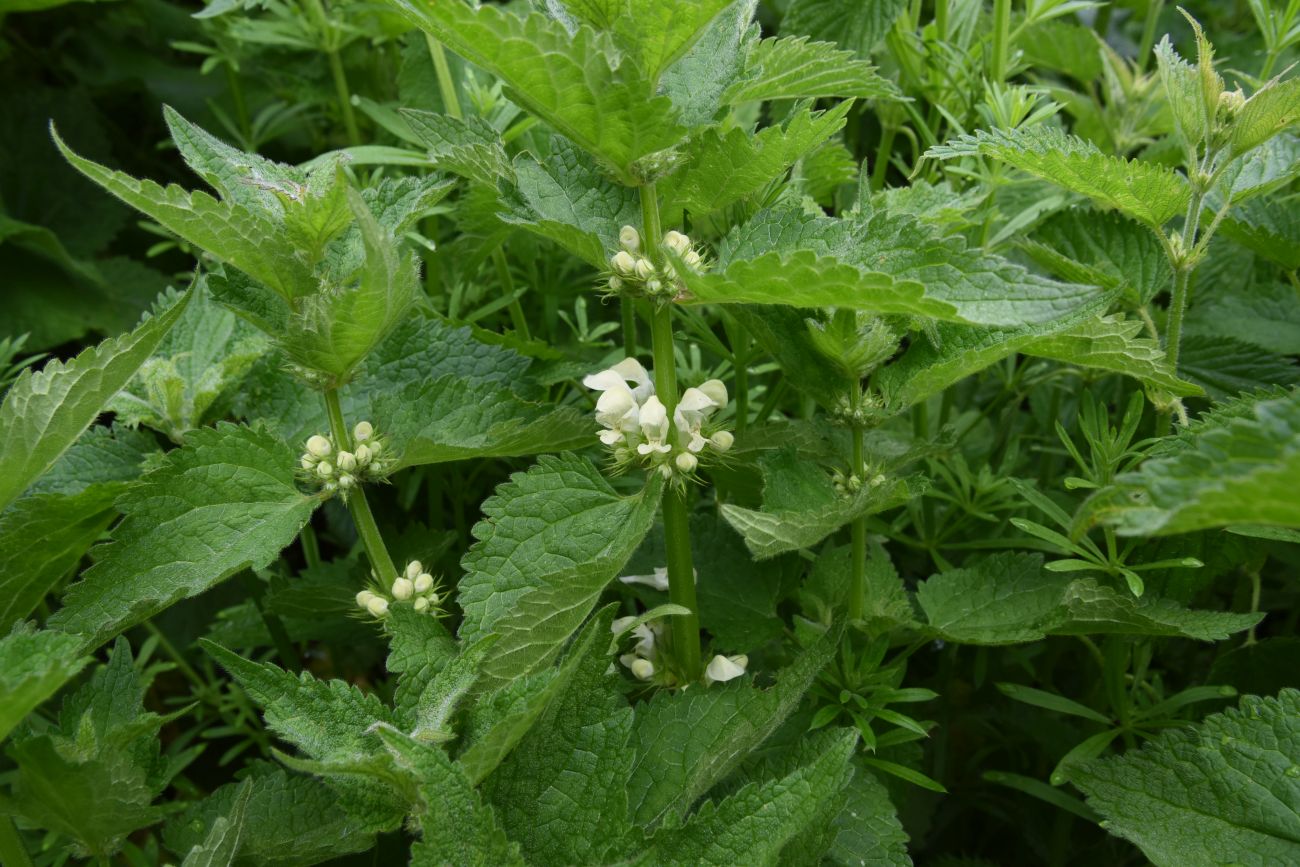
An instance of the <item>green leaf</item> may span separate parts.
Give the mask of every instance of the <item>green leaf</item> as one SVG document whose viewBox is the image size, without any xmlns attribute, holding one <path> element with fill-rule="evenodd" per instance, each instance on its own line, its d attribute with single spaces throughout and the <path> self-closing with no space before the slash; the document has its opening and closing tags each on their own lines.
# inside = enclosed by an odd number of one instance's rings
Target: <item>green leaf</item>
<svg viewBox="0 0 1300 867">
<path fill-rule="evenodd" d="M 768 690 L 757 690 L 745 679 L 714 685 L 705 690 L 676 693 L 661 692 L 638 708 L 630 741 L 637 758 L 627 782 L 629 804 L 634 824 L 649 827 L 683 817 L 694 803 L 735 768 L 787 718 L 839 646 L 842 628 L 828 630 L 779 675 L 776 684 Z"/>
<path fill-rule="evenodd" d="M 1243 631 L 1257 624 L 1264 616 L 1260 613 L 1240 613 L 1187 609 L 1170 600 L 1156 598 L 1148 594 L 1138 599 L 1125 591 L 1119 591 L 1090 579 L 1079 579 L 1065 586 L 1063 620 L 1052 624 L 1049 633 L 1058 635 L 1117 634 L 1192 638 L 1205 641 L 1225 640 L 1232 634 Z"/>
<path fill-rule="evenodd" d="M 97 484 L 77 494 L 29 494 L 0 512 L 0 628 L 30 615 L 54 586 L 73 569 L 114 518 L 113 502 L 124 486 L 120 484 Z"/>
<path fill-rule="evenodd" d="M 1196 726 L 1171 730 L 1140 748 L 1118 757 L 1093 761 L 1067 770 L 1072 782 L 1088 796 L 1088 805 L 1104 816 L 1106 829 L 1136 844 L 1155 865 L 1272 864 L 1292 863 L 1300 857 L 1300 820 L 1294 807 L 1300 797 L 1300 778 L 1292 768 L 1300 767 L 1300 691 L 1285 688 L 1277 697 L 1246 696 L 1238 707 L 1209 716 Z"/>
<path fill-rule="evenodd" d="M 1065 581 L 1043 576 L 1043 556 L 1037 554 L 999 553 L 984 559 L 974 565 L 937 574 L 917 585 L 916 599 L 932 628 L 945 640 L 968 644 L 995 645 L 1035 641 L 1045 637 L 1048 625 L 1060 609 Z"/>
<path fill-rule="evenodd" d="M 139 477 L 145 462 L 161 454 L 156 438 L 149 433 L 132 430 L 115 424 L 111 426 L 98 425 L 87 429 L 41 477 L 27 491 L 27 495 L 46 494 L 76 495 L 92 486 L 135 481 Z"/>
<path fill-rule="evenodd" d="M 1229 145 L 1234 155 L 1244 154 L 1280 134 L 1300 122 L 1300 78 L 1293 77 L 1285 81 L 1273 80 L 1268 82 L 1251 96 L 1231 123 L 1229 134 Z"/>
<path fill-rule="evenodd" d="M 485 120 L 477 116 L 463 119 L 448 115 L 411 109 L 402 109 L 401 115 L 417 138 L 429 148 L 430 155 L 440 168 L 453 172 L 495 189 L 502 178 L 513 182 L 514 172 L 498 132 Z"/>
<path fill-rule="evenodd" d="M 769 126 L 752 135 L 740 128 L 732 128 L 724 133 L 713 126 L 692 139 L 683 149 L 683 168 L 661 181 L 663 208 L 670 211 L 685 209 L 702 216 L 722 209 L 747 196 L 761 191 L 802 157 L 841 130 L 852 102 L 843 102 L 833 109 L 822 112 L 807 110 L 795 112 L 783 124 Z"/>
<path fill-rule="evenodd" d="M 419 740 L 442 741 L 452 739 L 452 719 L 462 702 L 476 685 L 484 658 L 496 639 L 495 635 L 487 635 L 471 644 L 461 643 L 459 653 L 445 662 L 440 669 L 425 685 L 419 695 L 412 716 L 411 735 Z"/>
<path fill-rule="evenodd" d="M 1158 228 L 1186 208 L 1190 193 L 1185 179 L 1175 171 L 1154 163 L 1129 160 L 1104 154 L 1091 143 L 1044 124 L 1028 128 L 1001 129 L 964 135 L 944 145 L 931 148 L 926 155 L 938 159 L 981 155 L 993 158 L 1092 199 L 1103 207 L 1116 209 L 1153 228 Z"/>
<path fill-rule="evenodd" d="M 596 30 L 608 32 L 620 51 L 635 59 L 649 81 L 657 81 L 660 75 L 695 44 L 721 10 L 729 4 L 731 0 L 683 0 L 668 4 L 650 0 L 568 0 L 564 5 L 571 31 L 579 23 L 588 25 Z"/>
<path fill-rule="evenodd" d="M 766 455 L 761 461 L 765 483 L 763 508 L 758 510 L 727 503 L 721 507 L 721 515 L 744 539 L 747 547 L 756 558 L 763 559 L 814 545 L 836 530 L 859 517 L 895 507 L 917 496 L 927 483 L 920 476 L 902 478 L 881 476 L 864 480 L 861 489 L 852 495 L 839 494 L 830 475 L 814 462 L 799 458 L 791 448 Z"/>
<path fill-rule="evenodd" d="M 1300 295 L 1291 286 L 1281 283 L 1264 283 L 1239 288 L 1226 286 L 1201 300 L 1189 311 L 1184 323 L 1184 338 L 1205 336 L 1226 337 L 1240 342 L 1252 344 L 1277 355 L 1300 356 Z"/>
<path fill-rule="evenodd" d="M 391 606 L 386 623 L 390 637 L 390 650 L 385 667 L 389 672 L 399 675 L 393 698 L 393 715 L 400 728 L 410 731 L 416 725 L 417 711 L 421 697 L 436 675 L 457 656 L 456 642 L 438 619 L 416 611 L 411 606 Z"/>
<path fill-rule="evenodd" d="M 757 39 L 758 26 L 753 19 L 758 0 L 735 0 L 716 17 L 690 50 L 679 60 L 665 71 L 660 80 L 661 92 L 668 96 L 679 113 L 681 122 L 689 128 L 705 125 L 715 120 L 722 106 L 722 94 L 739 76 L 744 66 L 746 51 Z"/>
<path fill-rule="evenodd" d="M 1133 377 L 1147 385 L 1174 395 L 1191 396 L 1204 393 L 1200 386 L 1177 377 L 1157 339 L 1137 336 L 1144 330 L 1140 320 L 1127 320 L 1118 315 L 1093 318 L 1051 335 L 1037 337 L 1020 348 L 1023 354 L 1056 360 L 1068 364 L 1111 372 Z"/>
<path fill-rule="evenodd" d="M 1203 81 L 1199 70 L 1180 56 L 1174 48 L 1168 33 L 1155 48 L 1160 78 L 1177 127 L 1189 149 L 1194 151 L 1209 133 L 1215 120 L 1215 114 L 1207 114 L 1207 102 L 1204 96 Z M 1217 107 L 1218 94 L 1212 95 Z"/>
<path fill-rule="evenodd" d="M 899 820 L 887 789 L 877 776 L 860 767 L 843 791 L 844 804 L 833 822 L 835 834 L 830 850 L 825 856 L 830 863 L 842 867 L 860 867 L 865 864 L 874 867 L 913 867 L 906 848 L 909 837 Z"/>
<path fill-rule="evenodd" d="M 794 0 L 787 9 L 781 28 L 782 32 L 806 35 L 818 40 L 831 41 L 861 57 L 867 57 L 885 37 L 895 21 L 907 6 L 906 0 L 875 0 L 871 2 L 858 2 L 854 0 Z"/>
<path fill-rule="evenodd" d="M 216 427 L 192 432 L 185 446 L 170 453 L 116 503 L 126 517 L 113 531 L 113 541 L 97 550 L 97 562 L 64 594 L 64 606 L 49 619 L 50 627 L 82 635 L 91 648 L 184 598 L 198 594 L 241 570 L 265 566 L 294 539 L 320 501 L 299 491 L 295 481 L 296 453 L 263 431 L 224 423 Z"/>
<path fill-rule="evenodd" d="M 365 851 L 373 846 L 375 837 L 343 809 L 335 792 L 319 779 L 289 772 L 264 762 L 254 762 L 249 765 L 246 780 L 251 789 L 245 815 L 245 826 L 238 858 L 235 863 L 239 867 L 304 867 L 354 852 Z M 191 803 L 163 827 L 163 839 L 173 852 L 187 852 L 204 841 L 218 821 L 231 814 L 243 783 L 230 783 L 220 787 L 204 799 Z"/>
<path fill-rule="evenodd" d="M 453 762 L 440 747 L 422 742 L 388 726 L 381 725 L 376 728 L 376 734 L 396 760 L 398 765 L 416 780 L 419 803 L 416 809 L 422 839 L 413 845 L 411 864 L 415 867 L 433 867 L 437 865 L 464 865 L 474 867 L 523 867 L 518 846 L 507 838 L 491 806 L 485 803 L 459 765 Z"/>
<path fill-rule="evenodd" d="M 1264 196 L 1251 199 L 1229 210 L 1219 229 L 1224 235 L 1290 272 L 1300 268 L 1300 216 L 1293 200 Z"/>
<path fill-rule="evenodd" d="M 962 238 L 942 236 L 911 216 L 878 212 L 863 218 L 842 220 L 790 211 L 765 211 L 731 233 L 720 248 L 717 265 L 707 273 L 684 272 L 685 284 L 695 302 L 781 304 L 802 307 L 850 307 L 876 313 L 900 313 L 981 325 L 1024 325 L 1057 319 L 1098 296 L 1093 287 L 1064 284 L 1033 274 L 1008 261 L 967 247 Z"/>
<path fill-rule="evenodd" d="M 828 42 L 810 42 L 807 37 L 766 38 L 750 47 L 741 76 L 723 94 L 722 101 L 729 104 L 768 100 L 837 97 L 872 99 L 897 98 L 898 92 L 892 83 L 880 77 L 872 65 Z"/>
<path fill-rule="evenodd" d="M 1120 476 L 1114 491 L 1100 493 L 1093 502 L 1098 515 L 1125 535 L 1161 535 L 1236 524 L 1300 527 L 1300 502 L 1295 495 L 1295 481 L 1300 475 L 1300 391 L 1294 390 L 1285 396 L 1253 402 L 1247 401 L 1212 414 L 1192 426 L 1167 453 L 1148 459 L 1137 471 Z"/>
<path fill-rule="evenodd" d="M 820 817 L 823 807 L 836 798 L 854 773 L 850 760 L 859 738 L 855 730 L 840 730 L 814 734 L 803 751 L 810 754 L 810 761 L 779 779 L 750 783 L 718 803 L 707 802 L 680 827 L 664 827 L 650 841 L 659 854 L 656 863 L 679 865 L 777 865 L 782 847 Z"/>
<path fill-rule="evenodd" d="M 6 698 L 0 709 L 0 742 L 4 739 L 25 717 L 83 668 L 91 658 L 79 654 L 79 642 L 76 637 L 49 630 L 38 631 L 26 624 L 17 624 L 0 642 L 0 691 Z"/>
<path fill-rule="evenodd" d="M 1128 298 L 1139 305 L 1147 304 L 1159 293 L 1170 288 L 1173 275 L 1172 269 L 1155 233 L 1117 214 L 1101 212 L 1086 208 L 1070 208 L 1052 216 L 1034 231 L 1033 241 L 1025 244 L 1026 252 L 1042 265 L 1063 279 L 1121 289 Z"/>
<path fill-rule="evenodd" d="M 1111 719 L 1089 707 L 1057 694 L 1013 683 L 997 683 L 1000 692 L 1013 700 L 1052 711 L 1080 717 L 1109 726 L 1113 723 Z"/>
<path fill-rule="evenodd" d="M 189 297 L 185 296 L 164 313 L 146 319 L 136 330 L 85 350 L 70 362 L 51 361 L 40 372 L 24 371 L 6 393 L 0 409 L 0 509 L 5 507 L 49 469 L 92 423 L 113 394 L 129 380 L 184 311 Z"/>
<path fill-rule="evenodd" d="M 1199 334 L 1187 334 L 1182 338 L 1179 370 L 1189 381 L 1200 384 L 1214 400 L 1223 400 L 1275 386 L 1292 386 L 1300 382 L 1300 368 L 1291 359 L 1279 356 L 1255 344 L 1228 337 Z"/>
<path fill-rule="evenodd" d="M 521 16 L 492 5 L 474 7 L 462 2 L 417 3 L 412 0 L 387 0 L 408 18 L 463 58 L 502 79 L 512 100 L 595 157 L 624 183 L 636 184 L 631 165 L 642 157 L 673 146 L 685 132 L 674 119 L 668 98 L 653 96 L 654 76 L 633 58 L 625 56 L 615 69 L 611 60 L 612 44 L 589 27 L 581 26 L 571 33 L 562 23 L 535 12 Z"/>
<path fill-rule="evenodd" d="M 589 461 L 569 454 L 543 458 L 526 473 L 517 473 L 481 506 L 485 519 L 472 528 L 477 541 L 461 561 L 466 573 L 459 582 L 458 601 L 465 615 L 459 634 L 464 641 L 490 632 L 502 635 L 491 651 L 483 671 L 489 679 L 507 680 L 545 667 L 586 617 L 607 584 L 614 579 L 647 532 L 656 513 L 661 487 L 659 478 L 653 478 L 642 492 L 632 497 L 619 497 Z"/>
<path fill-rule="evenodd" d="M 216 819 L 203 843 L 192 848 L 182 863 L 182 867 L 232 867 L 239 852 L 245 825 L 245 817 L 252 790 L 252 782 L 245 780 L 238 788 L 229 816 L 221 816 Z"/>
<path fill-rule="evenodd" d="M 487 791 L 510 838 L 518 841 L 528 862 L 540 864 L 608 864 L 611 850 L 629 830 L 626 784 L 634 758 L 627 744 L 633 723 L 632 709 L 618 689 L 619 675 L 610 671 L 609 637 L 613 606 L 609 606 L 592 618 L 569 652 L 576 668 L 528 734 L 488 780 Z"/>
<path fill-rule="evenodd" d="M 524 401 L 507 388 L 467 388 L 463 379 L 451 374 L 434 381 L 414 384 L 400 391 L 379 395 L 374 404 L 374 416 L 383 420 L 384 432 L 392 436 L 398 457 L 397 468 L 485 457 L 514 457 L 581 448 L 594 442 L 591 417 L 573 408 Z"/>
</svg>

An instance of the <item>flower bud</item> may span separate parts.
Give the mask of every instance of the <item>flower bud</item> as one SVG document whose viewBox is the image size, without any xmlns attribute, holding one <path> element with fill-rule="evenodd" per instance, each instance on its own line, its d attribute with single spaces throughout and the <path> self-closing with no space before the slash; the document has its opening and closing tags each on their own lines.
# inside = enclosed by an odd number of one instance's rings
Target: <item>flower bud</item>
<svg viewBox="0 0 1300 867">
<path fill-rule="evenodd" d="M 705 676 L 706 682 L 726 682 L 744 674 L 748 661 L 745 655 L 728 658 L 721 655 L 715 655 L 706 668 Z"/>
<path fill-rule="evenodd" d="M 633 226 L 625 225 L 620 229 L 619 239 L 620 243 L 627 251 L 635 253 L 640 249 L 640 237 L 638 232 Z"/>
<path fill-rule="evenodd" d="M 679 257 L 684 257 L 691 248 L 691 243 L 689 238 L 685 235 L 679 232 L 673 230 L 666 233 L 663 238 L 664 246 L 671 250 Z"/>
<path fill-rule="evenodd" d="M 695 250 L 688 250 L 682 257 L 684 263 L 693 269 L 698 268 L 701 263 L 701 257 Z"/>
<path fill-rule="evenodd" d="M 414 586 L 412 580 L 402 577 L 395 580 L 392 586 L 391 591 L 394 599 L 401 600 L 409 600 L 414 594 Z"/>
<path fill-rule="evenodd" d="M 632 276 L 635 272 L 637 263 L 631 254 L 626 251 L 620 251 L 611 258 L 610 263 L 613 270 L 618 274 L 625 277 Z"/>
<path fill-rule="evenodd" d="M 361 421 L 356 424 L 353 432 L 355 440 L 359 443 L 369 440 L 373 434 L 373 427 L 369 421 Z"/>
<path fill-rule="evenodd" d="M 387 599 L 379 596 L 373 596 L 367 603 L 366 607 L 369 613 L 375 617 L 382 617 L 386 615 L 388 611 L 389 603 Z"/>
<path fill-rule="evenodd" d="M 324 483 L 323 488 L 326 492 L 333 493 L 338 490 L 338 483 L 332 479 Z"/>
<path fill-rule="evenodd" d="M 431 589 L 433 585 L 433 579 L 430 574 L 421 572 L 413 581 L 413 588 L 416 593 L 424 593 Z"/>
<path fill-rule="evenodd" d="M 429 600 L 423 597 L 417 597 L 413 604 L 414 610 L 418 612 L 423 612 L 427 610 L 430 604 Z"/>
<path fill-rule="evenodd" d="M 316 465 L 315 459 L 309 455 L 304 455 L 299 462 L 304 470 L 311 471 Z"/>
<path fill-rule="evenodd" d="M 719 430 L 709 439 L 717 451 L 722 452 L 728 451 L 732 446 L 734 442 L 734 435 L 729 431 Z"/>
<path fill-rule="evenodd" d="M 634 615 L 631 615 L 623 617 L 617 618 L 611 623 L 611 632 L 616 635 L 628 629 L 638 618 Z"/>
<path fill-rule="evenodd" d="M 438 604 L 442 597 L 435 592 L 429 592 L 427 595 L 429 602 L 434 605 Z"/>
<path fill-rule="evenodd" d="M 324 458 L 331 454 L 332 450 L 332 444 L 326 437 L 319 435 L 314 435 L 307 440 L 306 447 L 308 453 L 317 458 Z"/>
<path fill-rule="evenodd" d="M 418 560 L 412 560 L 406 565 L 404 572 L 405 577 L 413 581 L 423 572 L 423 564 Z"/>
<path fill-rule="evenodd" d="M 358 606 L 363 609 L 367 608 L 371 599 L 375 598 L 375 594 L 370 589 L 363 589 L 356 594 L 355 599 Z"/>
<path fill-rule="evenodd" d="M 355 469 L 358 463 L 356 456 L 352 453 L 347 451 L 340 451 L 337 457 L 337 464 L 340 469 L 349 472 Z"/>
<path fill-rule="evenodd" d="M 655 665 L 649 660 L 638 658 L 631 663 L 630 668 L 632 674 L 640 680 L 648 680 L 655 674 Z"/>
<path fill-rule="evenodd" d="M 677 455 L 675 459 L 675 463 L 678 469 L 685 473 L 691 473 L 698 467 L 698 460 L 694 455 L 689 452 L 682 452 Z"/>
<path fill-rule="evenodd" d="M 702 383 L 697 388 L 715 403 L 719 409 L 725 408 L 728 402 L 728 392 L 726 386 L 721 380 L 715 379 L 711 379 Z"/>
<path fill-rule="evenodd" d="M 355 484 L 355 477 L 349 474 L 345 473 L 340 475 L 337 482 L 339 487 L 344 490 L 352 488 Z"/>
<path fill-rule="evenodd" d="M 623 284 L 622 279 L 616 275 L 611 275 L 608 280 L 607 284 L 610 291 L 616 292 L 621 291 Z"/>
<path fill-rule="evenodd" d="M 646 283 L 646 291 L 652 295 L 657 294 L 662 291 L 662 282 L 656 278 L 651 278 Z"/>
<path fill-rule="evenodd" d="M 378 457 L 384 449 L 383 443 L 377 440 L 368 444 L 368 445 L 372 459 Z"/>
<path fill-rule="evenodd" d="M 372 458 L 372 453 L 369 447 L 363 444 L 357 447 L 355 454 L 356 461 L 359 466 L 364 467 L 368 465 Z"/>
<path fill-rule="evenodd" d="M 636 276 L 643 280 L 647 280 L 653 276 L 655 272 L 653 264 L 647 258 L 640 258 L 635 261 L 634 271 Z"/>
<path fill-rule="evenodd" d="M 323 478 L 328 478 L 333 475 L 334 467 L 327 461 L 322 460 L 316 467 L 316 472 Z"/>
</svg>

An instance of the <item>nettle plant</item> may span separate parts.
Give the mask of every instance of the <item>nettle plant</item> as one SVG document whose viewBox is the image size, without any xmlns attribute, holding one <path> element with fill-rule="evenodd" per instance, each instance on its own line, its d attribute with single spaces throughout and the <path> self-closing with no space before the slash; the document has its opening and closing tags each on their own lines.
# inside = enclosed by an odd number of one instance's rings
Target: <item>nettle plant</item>
<svg viewBox="0 0 1300 867">
<path fill-rule="evenodd" d="M 1019 683 L 999 684 L 1006 698 L 1103 727 L 1081 738 L 1066 727 L 1048 783 L 1013 773 L 987 777 L 1131 839 L 1157 864 L 1295 861 L 1300 694 L 1287 690 L 1189 726 L 1192 705 L 1236 694 L 1212 683 L 1181 689 L 1151 674 L 1153 638 L 1221 640 L 1259 624 L 1259 566 L 1249 612 L 1194 609 L 1168 576 L 1199 570 L 1209 553 L 1149 538 L 1229 526 L 1239 538 L 1295 543 L 1300 520 L 1300 395 L 1284 386 L 1247 396 L 1205 371 L 1216 357 L 1267 369 L 1266 349 L 1238 340 L 1244 302 L 1197 281 L 1225 235 L 1296 279 L 1295 206 L 1280 195 L 1297 173 L 1300 79 L 1283 77 L 1228 91 L 1198 25 L 1195 65 L 1161 42 L 1154 77 L 1097 48 L 1111 88 L 1104 103 L 1070 107 L 1115 133 L 1113 153 L 1064 130 L 1043 91 L 1005 83 L 1019 58 L 1007 41 L 1085 4 L 1034 3 L 1015 32 L 1008 2 L 995 3 L 985 102 L 961 104 L 934 70 L 971 52 L 976 7 L 912 40 L 917 5 L 891 30 L 891 78 L 853 52 L 801 34 L 762 38 L 754 0 L 551 2 L 520 10 L 450 1 L 388 0 L 393 12 L 426 34 L 444 110 L 366 108 L 403 146 L 335 151 L 295 168 L 235 148 L 167 109 L 177 151 L 216 195 L 140 180 L 58 147 L 81 173 L 155 222 L 200 257 L 188 290 L 166 292 L 135 330 L 16 378 L 0 412 L 0 562 L 5 570 L 2 733 L 15 770 L 3 811 L 76 855 L 108 862 L 144 827 L 187 864 L 309 864 L 357 852 L 415 864 L 910 864 L 894 800 L 945 790 L 919 746 L 940 728 L 900 706 L 936 707 L 940 692 L 908 684 L 909 663 L 934 648 L 1040 645 L 1049 636 L 1079 636 L 1102 692 L 1085 702 Z M 529 235 L 587 266 L 567 273 L 620 318 L 596 335 L 581 318 L 576 356 L 531 335 L 505 246 Z M 434 308 L 421 258 L 439 243 L 439 220 L 471 239 L 457 250 L 498 270 L 511 332 L 457 324 Z M 537 456 L 484 500 L 468 551 L 410 515 L 467 477 L 443 470 Z M 159 730 L 189 713 L 236 742 L 221 765 L 254 748 L 263 756 L 215 791 L 159 802 L 203 745 L 159 743 Z M 208 633 L 197 671 L 153 619 L 236 576 L 243 594 Z M 301 648 L 325 635 L 387 642 L 386 679 L 316 677 Z M 953 139 L 917 152 L 912 186 L 884 189 L 891 145 L 919 97 Z M 346 32 L 315 3 L 310 24 L 270 4 L 341 75 Z M 193 699 L 166 716 L 144 709 L 164 652 L 194 686 Z M 884 169 L 858 171 L 841 142 L 849 120 L 880 117 Z M 64 697 L 56 719 L 29 714 L 115 640 L 108 662 Z M 1167 112 L 1173 126 L 1117 123 L 1129 99 Z M 4 862 L 28 863 L 23 839 L 8 818 L 0 831 Z M 339 103 L 351 143 L 362 139 L 344 78 Z M 804 2 L 790 16 L 811 34 L 830 26 Z M 53 609 L 47 599 L 107 532 Z M 338 557 L 323 558 L 319 530 L 346 541 Z M 445 48 L 475 68 L 457 84 Z M 1026 471 L 1020 438 L 1043 452 Z M 147 635 L 133 655 L 123 632 Z"/>
</svg>

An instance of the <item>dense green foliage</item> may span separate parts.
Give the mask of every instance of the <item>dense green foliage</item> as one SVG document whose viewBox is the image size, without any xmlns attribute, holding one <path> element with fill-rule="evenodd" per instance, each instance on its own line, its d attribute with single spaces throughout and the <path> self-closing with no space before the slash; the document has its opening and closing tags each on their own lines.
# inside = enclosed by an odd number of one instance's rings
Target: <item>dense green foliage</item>
<svg viewBox="0 0 1300 867">
<path fill-rule="evenodd" d="M 1181 11 L 1160 0 L 220 0 L 0 1 L 0 646 L 0 862 L 8 865 L 881 865 L 1300 864 L 1300 209 L 1300 0 L 1197 1 Z"/>
</svg>

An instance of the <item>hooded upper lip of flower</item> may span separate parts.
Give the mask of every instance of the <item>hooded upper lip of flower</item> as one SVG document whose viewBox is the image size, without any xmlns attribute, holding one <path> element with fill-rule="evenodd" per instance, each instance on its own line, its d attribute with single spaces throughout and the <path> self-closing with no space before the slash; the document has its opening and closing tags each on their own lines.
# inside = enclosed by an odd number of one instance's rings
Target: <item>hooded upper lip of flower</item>
<svg viewBox="0 0 1300 867">
<path fill-rule="evenodd" d="M 705 392 L 710 390 L 716 394 L 720 388 L 725 395 L 725 387 L 720 381 L 711 380 L 698 387 L 687 388 L 683 394 L 674 412 L 674 421 L 688 450 L 693 453 L 698 453 L 703 450 L 707 442 L 700 432 L 704 421 L 723 405 Z"/>
<path fill-rule="evenodd" d="M 636 431 L 640 422 L 640 404 L 654 392 L 653 382 L 644 367 L 635 358 L 627 358 L 608 369 L 588 376 L 583 381 L 584 386 L 602 392 L 596 406 L 596 421 L 608 430 L 600 432 L 601 441 L 610 446 L 621 439 L 624 432 Z"/>
</svg>

